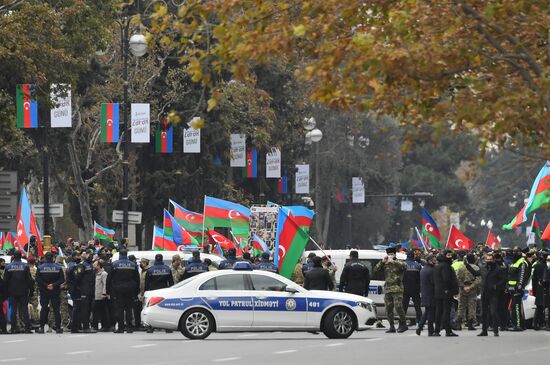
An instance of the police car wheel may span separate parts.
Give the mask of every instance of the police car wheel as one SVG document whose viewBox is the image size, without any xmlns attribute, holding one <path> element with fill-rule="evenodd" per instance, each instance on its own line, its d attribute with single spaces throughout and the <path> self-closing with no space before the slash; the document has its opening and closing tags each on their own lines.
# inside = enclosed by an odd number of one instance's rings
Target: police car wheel
<svg viewBox="0 0 550 365">
<path fill-rule="evenodd" d="M 355 323 L 355 319 L 352 313 L 348 309 L 342 308 L 334 308 L 329 311 L 326 315 L 323 320 L 323 327 L 322 325 L 323 333 L 329 338 L 348 338 L 354 331 L 356 327 Z"/>
<path fill-rule="evenodd" d="M 214 326 L 214 320 L 211 314 L 205 310 L 201 309 L 194 309 L 189 311 L 184 314 L 180 321 L 179 328 L 181 333 L 186 337 L 190 339 L 203 339 L 209 336 L 213 330 Z"/>
</svg>

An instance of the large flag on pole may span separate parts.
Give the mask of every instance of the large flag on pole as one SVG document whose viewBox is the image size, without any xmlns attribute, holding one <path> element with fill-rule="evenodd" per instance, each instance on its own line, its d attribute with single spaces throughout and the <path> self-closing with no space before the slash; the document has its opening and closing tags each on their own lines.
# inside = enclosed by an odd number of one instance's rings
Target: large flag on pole
<svg viewBox="0 0 550 365">
<path fill-rule="evenodd" d="M 204 225 L 207 227 L 221 227 L 234 228 L 240 226 L 248 226 L 248 221 L 250 213 L 250 209 L 242 205 L 228 201 L 207 196 L 206 195 L 204 203 Z"/>
<path fill-rule="evenodd" d="M 211 229 L 208 229 L 207 232 L 213 247 L 218 247 L 218 244 L 223 250 L 227 251 L 231 248 L 235 248 L 236 251 L 238 256 L 242 256 L 242 251 L 240 247 L 234 242 L 228 238 L 217 232 Z"/>
<path fill-rule="evenodd" d="M 174 210 L 174 217 L 182 227 L 188 231 L 190 235 L 200 242 L 204 241 L 203 240 L 203 231 L 202 233 L 203 223 L 204 219 L 202 214 L 191 211 L 186 209 L 174 201 L 170 199 L 169 203 L 173 206 Z"/>
<path fill-rule="evenodd" d="M 3 251 L 7 252 L 15 248 L 17 244 L 17 240 L 16 235 L 14 232 L 7 232 L 5 235 L 3 242 L 2 249 Z"/>
<path fill-rule="evenodd" d="M 550 241 L 550 222 L 549 222 L 546 227 L 541 236 L 541 240 L 546 241 Z"/>
<path fill-rule="evenodd" d="M 531 230 L 540 240 L 542 233 L 538 220 L 534 216 Z"/>
<path fill-rule="evenodd" d="M 38 128 L 38 104 L 36 99 L 35 86 L 34 84 L 21 84 L 16 86 L 16 124 L 18 128 Z"/>
<path fill-rule="evenodd" d="M 252 246 L 254 250 L 256 255 L 266 252 L 271 255 L 271 253 L 267 244 L 256 234 L 254 234 L 253 237 L 252 242 Z"/>
<path fill-rule="evenodd" d="M 489 228 L 486 240 L 485 245 L 486 246 L 492 249 L 497 249 L 500 245 L 500 241 L 497 236 L 495 236 L 491 230 Z"/>
<path fill-rule="evenodd" d="M 30 240 L 31 236 L 35 236 L 36 240 L 38 257 L 44 255 L 40 232 L 27 195 L 25 186 L 23 186 L 21 193 L 16 219 L 17 221 L 17 245 L 23 253 L 27 254 L 23 248 Z"/>
<path fill-rule="evenodd" d="M 157 251 L 161 251 L 165 250 L 164 245 L 164 232 L 162 228 L 155 225 L 153 231 L 152 249 Z"/>
<path fill-rule="evenodd" d="M 101 142 L 112 143 L 118 143 L 119 137 L 119 103 L 102 103 L 101 106 L 101 129 L 100 138 Z"/>
<path fill-rule="evenodd" d="M 425 208 L 422 208 L 422 232 L 426 238 L 426 242 L 430 248 L 441 248 L 441 234 L 439 229 L 434 219 L 433 219 Z"/>
<path fill-rule="evenodd" d="M 527 221 L 527 215 L 550 203 L 550 161 L 547 161 L 538 174 L 532 186 L 530 194 L 527 202 L 525 205 L 509 224 L 503 225 L 502 228 L 508 230 L 514 228 Z"/>
<path fill-rule="evenodd" d="M 165 208 L 164 213 L 164 235 L 172 238 L 174 242 L 177 246 L 186 245 L 198 245 L 198 243 L 178 222 Z"/>
<path fill-rule="evenodd" d="M 115 230 L 103 227 L 96 222 L 94 220 L 94 238 L 96 238 L 110 242 L 113 242 L 115 233 Z"/>
<path fill-rule="evenodd" d="M 302 206 L 288 206 L 286 207 L 279 207 L 278 216 L 278 223 L 276 235 L 276 242 L 274 252 L 275 265 L 277 265 L 280 275 L 290 278 L 296 265 L 300 258 L 309 240 L 309 228 L 311 225 L 314 214 L 313 211 Z"/>
<path fill-rule="evenodd" d="M 472 241 L 453 225 L 449 234 L 446 247 L 453 249 L 464 250 L 468 250 L 473 249 L 474 245 L 473 241 Z"/>
</svg>

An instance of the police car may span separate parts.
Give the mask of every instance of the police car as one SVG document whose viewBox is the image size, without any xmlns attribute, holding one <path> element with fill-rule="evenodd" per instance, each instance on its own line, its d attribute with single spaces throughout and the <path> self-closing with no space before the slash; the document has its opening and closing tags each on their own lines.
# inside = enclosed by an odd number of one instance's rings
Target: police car
<svg viewBox="0 0 550 365">
<path fill-rule="evenodd" d="M 277 331 L 322 331 L 328 338 L 347 338 L 356 330 L 364 330 L 368 328 L 367 323 L 373 323 L 376 318 L 376 309 L 370 299 L 350 294 L 326 291 L 308 291 L 280 275 L 265 271 L 255 270 L 247 262 L 238 262 L 232 270 L 223 270 L 207 272 L 185 280 L 169 288 L 145 292 L 145 306 L 142 312 L 142 320 L 149 327 L 171 330 L 178 330 L 189 339 L 204 339 L 214 332 Z"/>
</svg>

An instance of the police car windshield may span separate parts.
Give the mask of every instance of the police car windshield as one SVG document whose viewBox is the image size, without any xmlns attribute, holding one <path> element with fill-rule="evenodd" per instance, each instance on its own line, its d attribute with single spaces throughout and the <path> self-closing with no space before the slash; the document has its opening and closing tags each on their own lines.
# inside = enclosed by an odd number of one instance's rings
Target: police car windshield
<svg viewBox="0 0 550 365">
<path fill-rule="evenodd" d="M 198 275 L 191 277 L 184 280 L 178 283 L 171 287 L 174 288 L 178 288 L 183 286 L 187 284 L 192 281 L 198 277 Z"/>
</svg>

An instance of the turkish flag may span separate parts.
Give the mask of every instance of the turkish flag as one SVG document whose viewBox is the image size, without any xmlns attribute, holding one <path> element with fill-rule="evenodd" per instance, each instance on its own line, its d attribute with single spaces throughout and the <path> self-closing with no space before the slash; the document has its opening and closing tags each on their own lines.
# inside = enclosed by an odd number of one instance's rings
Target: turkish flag
<svg viewBox="0 0 550 365">
<path fill-rule="evenodd" d="M 541 240 L 547 241 L 545 240 L 550 240 L 550 222 L 549 222 L 546 227 L 543 233 L 542 232 Z"/>
<path fill-rule="evenodd" d="M 459 230 L 453 225 L 450 232 L 447 243 L 447 247 L 449 248 L 463 250 L 469 250 L 474 247 L 474 243 Z"/>
<path fill-rule="evenodd" d="M 486 246 L 491 248 L 492 249 L 496 249 L 498 248 L 500 244 L 500 240 L 494 235 L 490 229 L 489 229 L 485 244 Z"/>
<path fill-rule="evenodd" d="M 211 229 L 207 229 L 210 244 L 214 247 L 219 244 L 224 250 L 228 250 L 231 248 L 235 248 L 236 251 L 238 256 L 242 256 L 242 250 L 231 240 L 217 232 Z"/>
</svg>

